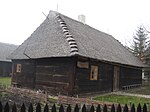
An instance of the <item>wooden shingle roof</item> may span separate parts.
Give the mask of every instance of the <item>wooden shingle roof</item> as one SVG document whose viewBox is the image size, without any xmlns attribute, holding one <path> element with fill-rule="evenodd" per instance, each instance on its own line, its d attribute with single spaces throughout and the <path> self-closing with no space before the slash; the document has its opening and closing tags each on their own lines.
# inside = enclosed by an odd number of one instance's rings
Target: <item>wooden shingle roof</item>
<svg viewBox="0 0 150 112">
<path fill-rule="evenodd" d="M 47 17 L 44 21 L 31 35 L 28 39 L 24 42 L 11 54 L 10 58 L 13 59 L 35 59 L 39 58 L 56 57 L 68 57 L 76 55 L 78 55 L 95 59 L 122 64 L 141 67 L 143 66 L 142 62 L 125 48 L 122 44 L 113 37 L 110 35 L 103 32 L 97 30 L 87 25 L 72 19 L 57 12 L 51 11 Z"/>
</svg>

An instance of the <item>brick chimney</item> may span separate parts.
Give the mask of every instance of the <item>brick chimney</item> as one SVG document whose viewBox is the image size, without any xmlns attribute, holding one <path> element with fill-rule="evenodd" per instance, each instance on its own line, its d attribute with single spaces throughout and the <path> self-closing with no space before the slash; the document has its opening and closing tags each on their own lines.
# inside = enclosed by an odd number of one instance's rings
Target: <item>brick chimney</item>
<svg viewBox="0 0 150 112">
<path fill-rule="evenodd" d="M 78 17 L 78 21 L 83 22 L 81 23 L 85 24 L 85 15 L 79 15 Z"/>
</svg>

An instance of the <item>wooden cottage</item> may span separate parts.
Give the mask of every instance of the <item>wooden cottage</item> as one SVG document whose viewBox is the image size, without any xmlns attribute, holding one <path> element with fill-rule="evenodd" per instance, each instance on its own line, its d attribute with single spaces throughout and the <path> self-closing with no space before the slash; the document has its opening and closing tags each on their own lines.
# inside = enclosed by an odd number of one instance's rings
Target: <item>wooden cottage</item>
<svg viewBox="0 0 150 112">
<path fill-rule="evenodd" d="M 18 47 L 15 45 L 3 43 L 0 42 L 0 77 L 6 77 L 10 76 L 10 74 L 12 71 L 12 64 L 11 60 L 8 60 L 7 57 Z"/>
<path fill-rule="evenodd" d="M 22 87 L 33 88 L 45 90 L 52 93 L 56 93 L 75 94 L 90 92 L 109 91 L 116 91 L 125 87 L 141 85 L 142 81 L 142 70 L 141 70 L 143 66 L 142 62 L 131 53 L 118 41 L 110 35 L 103 32 L 97 30 L 87 25 L 72 19 L 57 12 L 51 11 L 50 12 L 46 19 L 33 33 L 30 37 L 26 40 L 12 53 L 10 57 L 13 62 L 13 69 L 12 84 L 16 84 Z"/>
</svg>

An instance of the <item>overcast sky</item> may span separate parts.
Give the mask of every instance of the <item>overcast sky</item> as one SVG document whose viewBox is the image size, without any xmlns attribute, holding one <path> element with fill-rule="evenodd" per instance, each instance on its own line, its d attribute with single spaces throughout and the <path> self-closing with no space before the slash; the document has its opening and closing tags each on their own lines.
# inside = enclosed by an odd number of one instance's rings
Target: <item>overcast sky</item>
<svg viewBox="0 0 150 112">
<path fill-rule="evenodd" d="M 133 32 L 142 24 L 145 25 L 148 30 L 150 29 L 150 1 L 148 0 L 1 0 L 0 3 L 0 42 L 15 44 L 19 45 L 20 44 L 29 37 L 38 26 L 43 22 L 45 18 L 44 14 L 46 14 L 47 15 L 48 14 L 50 10 L 52 10 L 56 11 L 57 9 L 57 3 L 58 5 L 58 12 L 59 12 L 67 16 L 77 20 L 78 16 L 78 15 L 83 14 L 86 16 L 86 24 L 87 24 L 99 30 L 110 34 L 116 38 L 118 40 L 124 44 L 128 43 L 132 41 Z M 43 15 L 42 12 L 44 13 Z"/>
</svg>

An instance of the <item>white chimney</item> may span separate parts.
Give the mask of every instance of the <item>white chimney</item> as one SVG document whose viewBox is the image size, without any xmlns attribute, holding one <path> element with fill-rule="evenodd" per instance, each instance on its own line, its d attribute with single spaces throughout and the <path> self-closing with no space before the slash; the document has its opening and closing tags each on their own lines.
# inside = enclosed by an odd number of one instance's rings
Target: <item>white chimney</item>
<svg viewBox="0 0 150 112">
<path fill-rule="evenodd" d="M 79 21 L 85 24 L 85 15 L 79 15 L 78 17 L 78 21 Z"/>
</svg>

